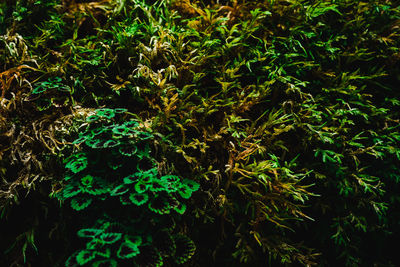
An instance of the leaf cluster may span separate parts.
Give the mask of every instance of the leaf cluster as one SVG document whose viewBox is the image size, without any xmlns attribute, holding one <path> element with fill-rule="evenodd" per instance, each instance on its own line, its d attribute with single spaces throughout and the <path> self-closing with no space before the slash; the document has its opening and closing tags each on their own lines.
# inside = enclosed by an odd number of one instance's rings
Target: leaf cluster
<svg viewBox="0 0 400 267">
<path fill-rule="evenodd" d="M 397 85 L 400 80 L 400 13 L 395 1 L 349 1 L 301 0 L 285 1 L 203 0 L 49 1 L 7 0 L 0 3 L 0 207 L 11 211 L 26 191 L 55 196 L 72 207 L 62 206 L 60 213 L 79 214 L 79 234 L 88 240 L 86 248 L 78 248 L 79 242 L 71 239 L 70 250 L 76 251 L 67 264 L 120 264 L 137 261 L 138 266 L 182 263 L 192 257 L 186 264 L 233 266 L 287 266 L 292 264 L 327 266 L 396 266 L 395 251 L 385 240 L 399 238 L 399 217 L 400 105 Z M 10 262 L 22 262 L 28 248 L 33 248 L 31 257 L 35 258 L 33 233 L 38 224 L 29 221 L 30 229 L 21 229 L 15 237 L 24 257 L 14 257 Z M 52 189 L 43 185 L 50 180 Z M 169 226 L 171 217 L 177 226 Z M 64 230 L 65 237 L 74 230 Z"/>
</svg>

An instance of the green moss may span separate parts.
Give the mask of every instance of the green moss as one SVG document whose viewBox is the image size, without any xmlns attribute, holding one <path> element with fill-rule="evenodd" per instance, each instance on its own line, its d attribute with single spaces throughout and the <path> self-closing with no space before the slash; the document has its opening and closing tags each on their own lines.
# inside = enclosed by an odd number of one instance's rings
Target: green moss
<svg viewBox="0 0 400 267">
<path fill-rule="evenodd" d="M 6 0 L 0 3 L 0 224 L 0 250 L 5 252 L 4 265 L 26 265 L 55 266 L 68 265 L 117 266 L 127 264 L 142 266 L 178 265 L 267 266 L 311 265 L 326 266 L 397 266 L 396 251 L 386 240 L 398 240 L 400 162 L 399 107 L 399 27 L 400 13 L 395 1 L 254 1 L 234 0 L 152 1 L 57 1 Z M 85 238 L 86 246 L 74 239 L 78 229 L 78 237 Z M 51 242 L 66 244 L 60 250 Z"/>
</svg>

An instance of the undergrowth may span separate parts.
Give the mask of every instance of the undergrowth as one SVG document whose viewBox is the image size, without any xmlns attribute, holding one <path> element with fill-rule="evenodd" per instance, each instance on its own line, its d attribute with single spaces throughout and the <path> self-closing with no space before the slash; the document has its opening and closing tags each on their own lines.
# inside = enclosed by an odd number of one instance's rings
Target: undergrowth
<svg viewBox="0 0 400 267">
<path fill-rule="evenodd" d="M 8 266 L 178 266 L 293 266 L 397 266 L 396 248 L 386 241 L 399 239 L 399 222 L 400 100 L 397 86 L 400 81 L 400 11 L 396 2 L 388 0 L 354 1 L 297 0 L 283 1 L 201 0 L 101 0 L 97 1 L 51 0 L 5 0 L 0 3 L 0 198 L 1 262 Z"/>
</svg>

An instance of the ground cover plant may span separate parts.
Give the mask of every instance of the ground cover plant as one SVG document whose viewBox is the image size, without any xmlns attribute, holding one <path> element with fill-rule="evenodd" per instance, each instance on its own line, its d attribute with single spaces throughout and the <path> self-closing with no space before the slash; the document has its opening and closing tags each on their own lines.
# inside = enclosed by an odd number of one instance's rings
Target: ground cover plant
<svg viewBox="0 0 400 267">
<path fill-rule="evenodd" d="M 223 0 L 40 0 L 4 0 L 0 5 L 0 261 L 8 266 L 398 266 L 397 248 L 388 241 L 400 239 L 400 91 L 400 9 L 397 1 L 385 0 L 358 1 L 348 0 L 273 0 L 261 1 Z"/>
</svg>

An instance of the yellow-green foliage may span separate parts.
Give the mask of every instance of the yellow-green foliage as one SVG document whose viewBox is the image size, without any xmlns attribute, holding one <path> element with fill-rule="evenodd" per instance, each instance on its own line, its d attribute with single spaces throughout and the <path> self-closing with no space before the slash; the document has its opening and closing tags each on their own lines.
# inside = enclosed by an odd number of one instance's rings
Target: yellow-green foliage
<svg viewBox="0 0 400 267">
<path fill-rule="evenodd" d="M 361 1 L 289 0 L 246 1 L 242 0 L 105 0 L 97 1 L 59 0 L 7 0 L 0 3 L 0 207 L 2 212 L 0 249 L 5 252 L 7 264 L 31 263 L 42 266 L 55 266 L 64 262 L 113 266 L 126 260 L 140 264 L 144 262 L 168 266 L 186 262 L 186 266 L 290 266 L 295 264 L 326 266 L 397 266 L 396 251 L 387 241 L 399 238 L 400 95 L 397 87 L 400 81 L 400 11 L 396 1 L 382 0 Z M 153 208 L 158 190 L 177 201 L 162 208 Z M 150 177 L 166 190 L 152 188 L 148 183 L 141 190 L 136 179 Z M 94 231 L 85 249 L 76 235 L 84 230 Z M 125 225 L 139 222 L 149 225 L 136 232 Z M 96 247 L 102 235 L 114 237 L 107 245 Z M 144 249 L 137 245 L 131 239 L 138 236 L 143 239 Z M 168 187 L 162 181 L 168 179 L 177 185 Z M 54 244 L 63 244 L 63 249 L 56 253 Z M 143 157 L 149 161 L 143 167 L 138 163 Z M 25 210 L 32 215 L 21 220 Z M 87 187 L 93 184 L 99 186 L 97 191 Z M 145 214 L 139 219 L 128 214 Z M 192 189 L 176 193 L 185 186 Z M 63 201 L 59 207 L 54 197 Z M 102 150 L 109 152 L 102 158 Z"/>
</svg>

